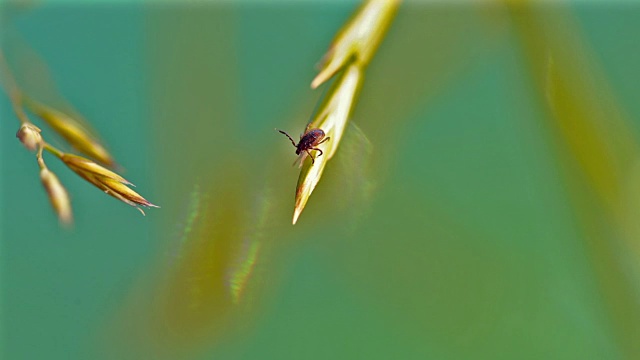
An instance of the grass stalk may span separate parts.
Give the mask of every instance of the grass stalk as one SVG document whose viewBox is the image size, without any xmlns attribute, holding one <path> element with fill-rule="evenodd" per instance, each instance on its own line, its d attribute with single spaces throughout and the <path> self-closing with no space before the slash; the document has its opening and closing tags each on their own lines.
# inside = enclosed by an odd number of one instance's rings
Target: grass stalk
<svg viewBox="0 0 640 360">
<path fill-rule="evenodd" d="M 400 2 L 399 0 L 369 0 L 364 3 L 336 36 L 329 49 L 323 58 L 321 69 L 311 83 L 312 88 L 316 88 L 337 74 L 338 75 L 306 129 L 322 129 L 330 140 L 319 146 L 324 156 L 315 156 L 315 163 L 303 162 L 296 189 L 294 213 L 292 221 L 295 225 L 311 194 L 320 180 L 328 161 L 335 155 L 345 130 L 348 121 L 357 101 L 357 97 L 364 78 L 364 74 L 367 67 L 393 20 Z"/>
</svg>

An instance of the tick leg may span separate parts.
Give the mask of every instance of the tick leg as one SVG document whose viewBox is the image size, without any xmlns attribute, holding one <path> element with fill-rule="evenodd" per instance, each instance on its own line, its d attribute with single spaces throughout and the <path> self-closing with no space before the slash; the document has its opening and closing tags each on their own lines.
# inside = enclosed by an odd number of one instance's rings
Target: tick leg
<svg viewBox="0 0 640 360">
<path fill-rule="evenodd" d="M 288 133 L 285 132 L 281 130 L 275 129 L 278 131 L 289 138 L 294 147 L 298 147 L 297 146 L 295 142 Z"/>
<path fill-rule="evenodd" d="M 310 150 L 305 150 L 311 159 L 312 161 L 312 165 L 314 165 L 314 158 L 309 151 Z"/>
<path fill-rule="evenodd" d="M 316 156 L 319 157 L 323 155 L 323 151 L 321 149 L 317 148 L 310 148 L 313 150 L 319 151 L 320 153 L 320 154 Z"/>
<path fill-rule="evenodd" d="M 329 137 L 328 137 L 324 139 L 317 144 L 315 145 L 319 145 L 329 140 L 331 138 Z"/>
</svg>

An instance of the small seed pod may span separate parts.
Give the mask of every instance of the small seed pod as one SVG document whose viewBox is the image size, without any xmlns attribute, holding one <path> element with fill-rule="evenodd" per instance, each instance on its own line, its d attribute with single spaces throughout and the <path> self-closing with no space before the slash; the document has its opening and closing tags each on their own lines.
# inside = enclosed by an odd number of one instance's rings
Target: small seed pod
<svg viewBox="0 0 640 360">
<path fill-rule="evenodd" d="M 21 126 L 19 130 L 16 134 L 16 136 L 29 151 L 33 151 L 37 150 L 38 146 L 42 141 L 42 138 L 40 134 L 40 129 L 32 124 L 26 123 Z"/>
<path fill-rule="evenodd" d="M 47 193 L 51 203 L 61 223 L 69 225 L 73 222 L 72 212 L 69 195 L 64 187 L 61 183 L 56 175 L 45 167 L 40 172 L 41 181 Z"/>
</svg>

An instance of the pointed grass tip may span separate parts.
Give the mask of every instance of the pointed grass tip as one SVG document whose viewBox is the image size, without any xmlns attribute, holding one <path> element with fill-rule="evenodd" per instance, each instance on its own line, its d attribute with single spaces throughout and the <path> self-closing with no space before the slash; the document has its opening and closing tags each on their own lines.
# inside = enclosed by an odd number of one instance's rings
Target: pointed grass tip
<svg viewBox="0 0 640 360">
<path fill-rule="evenodd" d="M 99 165 L 88 159 L 76 155 L 68 154 L 63 154 L 61 157 L 62 161 L 73 171 L 88 182 L 109 195 L 125 203 L 138 209 L 145 216 L 145 212 L 139 207 L 153 208 L 152 207 L 158 208 L 160 207 L 150 202 L 129 187 L 134 185 L 119 175 Z"/>
</svg>

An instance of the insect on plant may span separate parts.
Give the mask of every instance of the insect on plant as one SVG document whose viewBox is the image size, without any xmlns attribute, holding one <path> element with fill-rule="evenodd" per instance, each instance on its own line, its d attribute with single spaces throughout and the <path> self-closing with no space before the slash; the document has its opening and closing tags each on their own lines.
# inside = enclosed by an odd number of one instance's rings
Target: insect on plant
<svg viewBox="0 0 640 360">
<path fill-rule="evenodd" d="M 319 129 L 311 129 L 307 131 L 302 135 L 301 134 L 300 140 L 297 144 L 289 134 L 281 130 L 275 129 L 289 138 L 293 145 L 296 149 L 296 155 L 300 155 L 301 152 L 306 152 L 311 159 L 313 165 L 314 163 L 314 158 L 308 150 L 316 150 L 321 153 L 317 157 L 322 156 L 323 152 L 321 149 L 317 148 L 317 146 L 329 140 L 330 136 L 325 138 L 325 134 L 323 130 Z"/>
</svg>

